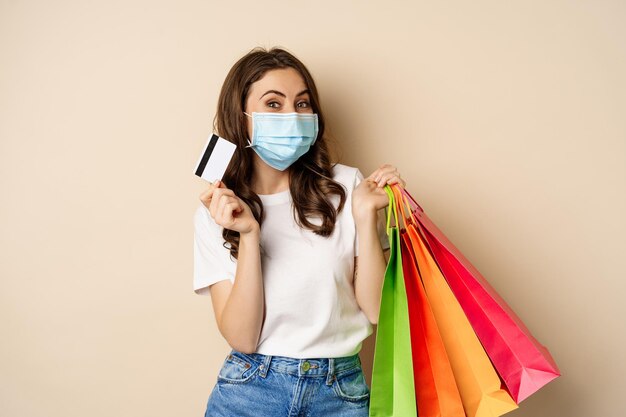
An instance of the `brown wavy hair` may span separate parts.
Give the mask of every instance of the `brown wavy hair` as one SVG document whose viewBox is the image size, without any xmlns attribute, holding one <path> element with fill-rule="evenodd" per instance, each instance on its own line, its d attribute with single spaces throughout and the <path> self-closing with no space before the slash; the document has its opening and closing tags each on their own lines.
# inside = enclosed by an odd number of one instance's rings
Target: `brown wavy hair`
<svg viewBox="0 0 626 417">
<path fill-rule="evenodd" d="M 302 62 L 284 48 L 274 47 L 269 50 L 262 47 L 255 47 L 235 63 L 228 73 L 222 86 L 213 123 L 214 132 L 237 145 L 234 155 L 222 179 L 225 185 L 229 188 L 250 207 L 260 226 L 265 216 L 263 205 L 257 194 L 251 190 L 253 170 L 253 148 L 245 148 L 248 138 L 246 117 L 244 113 L 245 105 L 251 84 L 262 78 L 267 71 L 291 67 L 299 72 L 310 92 L 310 104 L 313 112 L 318 114 L 318 137 L 310 149 L 288 168 L 290 172 L 290 192 L 293 202 L 293 213 L 296 224 L 321 236 L 331 236 L 338 215 L 345 206 L 346 192 L 342 185 L 333 179 L 329 148 L 325 134 L 325 121 L 320 105 L 319 96 L 312 76 Z M 238 259 L 239 232 L 224 228 L 222 234 L 232 257 Z M 339 206 L 335 208 L 330 198 L 331 195 L 339 195 Z M 321 224 L 310 223 L 309 217 L 321 218 Z"/>
</svg>

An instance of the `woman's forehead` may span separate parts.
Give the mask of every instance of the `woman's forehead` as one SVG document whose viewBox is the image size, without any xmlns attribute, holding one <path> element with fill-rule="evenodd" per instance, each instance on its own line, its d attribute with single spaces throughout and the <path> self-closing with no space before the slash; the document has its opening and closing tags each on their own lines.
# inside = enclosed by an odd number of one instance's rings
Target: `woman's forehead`
<svg viewBox="0 0 626 417">
<path fill-rule="evenodd" d="M 251 93 L 255 96 L 260 96 L 264 94 L 269 90 L 275 90 L 287 95 L 295 95 L 306 89 L 307 87 L 302 77 L 297 70 L 290 68 L 286 68 L 284 69 L 275 69 L 267 71 L 262 78 L 253 83 L 251 87 Z"/>
</svg>

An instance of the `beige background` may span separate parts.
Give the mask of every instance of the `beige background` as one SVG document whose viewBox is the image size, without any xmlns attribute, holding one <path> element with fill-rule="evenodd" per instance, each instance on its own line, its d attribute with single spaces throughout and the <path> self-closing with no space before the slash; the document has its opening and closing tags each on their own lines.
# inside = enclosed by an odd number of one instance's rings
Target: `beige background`
<svg viewBox="0 0 626 417">
<path fill-rule="evenodd" d="M 283 45 L 303 60 L 316 78 L 332 135 L 341 148 L 341 162 L 359 167 L 367 175 L 383 162 L 397 166 L 423 208 L 487 278 L 555 357 L 564 374 L 528 399 L 510 416 L 622 416 L 625 409 L 624 258 L 626 166 L 626 5 L 619 1 L 565 1 L 313 2 L 101 1 L 0 1 L 0 273 L 0 416 L 201 416 L 228 347 L 215 326 L 210 300 L 192 292 L 192 215 L 205 184 L 191 172 L 209 132 L 220 86 L 231 64 L 254 46 Z M 366 347 L 361 356 L 371 361 Z"/>
</svg>

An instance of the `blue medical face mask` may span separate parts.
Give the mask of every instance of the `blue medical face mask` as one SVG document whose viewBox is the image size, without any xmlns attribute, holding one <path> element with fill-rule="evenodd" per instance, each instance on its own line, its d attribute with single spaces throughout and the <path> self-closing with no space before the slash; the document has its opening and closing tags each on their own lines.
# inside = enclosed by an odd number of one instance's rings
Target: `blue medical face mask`
<svg viewBox="0 0 626 417">
<path fill-rule="evenodd" d="M 254 112 L 250 115 L 244 112 L 248 116 L 253 118 L 252 142 L 245 148 L 252 147 L 264 162 L 276 169 L 283 171 L 305 154 L 316 141 L 318 133 L 318 118 L 316 113 L 292 113 Z"/>
</svg>

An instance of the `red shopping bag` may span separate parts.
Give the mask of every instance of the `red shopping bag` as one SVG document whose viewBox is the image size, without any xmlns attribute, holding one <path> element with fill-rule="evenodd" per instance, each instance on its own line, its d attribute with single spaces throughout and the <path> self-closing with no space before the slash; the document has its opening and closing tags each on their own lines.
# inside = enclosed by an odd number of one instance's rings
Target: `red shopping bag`
<svg viewBox="0 0 626 417">
<path fill-rule="evenodd" d="M 426 295 L 420 275 L 414 252 L 406 228 L 401 228 L 400 232 L 402 267 L 407 296 L 410 327 L 412 357 L 416 403 L 419 417 L 465 417 L 463 405 L 447 353 L 432 310 Z M 396 204 L 402 213 L 403 224 L 406 221 L 401 195 L 395 187 L 391 187 L 394 193 Z"/>
<path fill-rule="evenodd" d="M 411 195 L 404 188 L 398 187 L 416 207 L 412 211 L 423 231 L 432 255 L 457 299 L 510 394 L 518 404 L 561 374 L 548 349 L 538 342 L 524 324 L 481 274 L 446 237 L 431 220 Z"/>
</svg>

